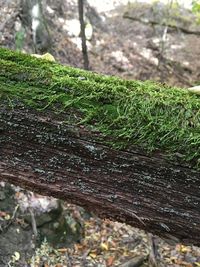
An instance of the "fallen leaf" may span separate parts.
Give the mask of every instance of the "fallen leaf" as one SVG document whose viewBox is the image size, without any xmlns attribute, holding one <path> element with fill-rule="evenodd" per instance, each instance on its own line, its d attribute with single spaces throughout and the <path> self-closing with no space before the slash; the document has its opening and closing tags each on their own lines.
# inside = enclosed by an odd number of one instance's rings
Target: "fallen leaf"
<svg viewBox="0 0 200 267">
<path fill-rule="evenodd" d="M 90 253 L 89 256 L 90 258 L 95 259 L 97 256 L 97 254 L 95 253 Z"/>
<path fill-rule="evenodd" d="M 115 258 L 112 256 L 111 256 L 107 259 L 106 264 L 108 267 L 113 265 Z"/>
<path fill-rule="evenodd" d="M 57 250 L 59 251 L 58 252 L 64 253 L 68 251 L 68 249 L 66 248 L 61 248 Z"/>
<path fill-rule="evenodd" d="M 19 260 L 20 258 L 20 253 L 16 251 L 15 251 L 13 256 L 12 254 L 12 261 L 14 262 Z"/>
<path fill-rule="evenodd" d="M 108 244 L 106 243 L 101 243 L 101 245 L 100 246 L 102 250 L 106 250 L 107 252 L 108 248 Z"/>
</svg>

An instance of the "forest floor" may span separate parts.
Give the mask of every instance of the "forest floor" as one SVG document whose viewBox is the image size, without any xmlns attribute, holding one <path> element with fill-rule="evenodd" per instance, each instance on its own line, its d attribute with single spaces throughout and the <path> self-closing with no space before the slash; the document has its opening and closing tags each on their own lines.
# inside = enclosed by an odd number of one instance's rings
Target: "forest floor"
<svg viewBox="0 0 200 267">
<path fill-rule="evenodd" d="M 165 26 L 173 20 L 170 16 L 168 8 L 164 11 L 167 18 L 163 17 L 163 6 L 152 6 L 148 4 L 142 4 L 135 6 L 126 0 L 96 1 L 90 0 L 86 8 L 88 32 L 88 51 L 91 71 L 112 75 L 117 75 L 124 78 L 145 80 L 150 79 L 176 86 L 187 87 L 200 82 L 200 48 L 200 35 L 198 27 L 190 27 L 194 18 L 189 11 L 182 10 L 179 16 L 177 27 Z M 82 222 L 84 231 L 83 238 L 69 247 L 64 245 L 58 249 L 53 249 L 47 242 L 43 242 L 39 248 L 35 249 L 27 263 L 20 261 L 23 247 L 27 247 L 27 238 L 22 238 L 18 251 L 16 244 L 11 245 L 14 240 L 13 232 L 8 230 L 11 225 L 18 229 L 22 221 L 15 219 L 5 232 L 0 227 L 0 239 L 4 240 L 0 244 L 0 266 L 45 266 L 70 267 L 89 266 L 106 267 L 119 265 L 138 256 L 144 257 L 143 266 L 151 266 L 150 262 L 145 260 L 151 249 L 150 242 L 151 236 L 139 230 L 123 224 L 100 219 L 94 216 L 83 220 L 77 207 L 65 204 Z M 48 0 L 45 12 L 53 42 L 51 52 L 57 61 L 66 64 L 77 67 L 83 67 L 79 30 L 77 7 L 77 1 L 73 0 L 58 1 Z M 185 246 L 179 243 L 171 245 L 157 237 L 154 237 L 158 254 L 158 266 L 167 267 L 171 266 L 178 267 L 182 266 L 189 267 L 200 267 L 200 249 L 193 246 Z M 18 17 L 19 9 L 19 1 L 0 1 L 1 14 L 0 19 L 0 46 L 16 49 L 16 33 L 20 22 Z M 10 219 L 15 207 L 11 210 L 1 207 L 1 200 L 5 198 L 0 195 L 0 223 Z M 33 54 L 31 33 L 27 32 L 23 42 L 23 51 Z M 11 250 L 13 255 L 5 255 L 3 245 Z M 19 197 L 19 188 L 14 194 L 15 202 Z M 186 18 L 191 18 L 188 24 Z M 2 189 L 6 185 L 2 184 Z"/>
</svg>

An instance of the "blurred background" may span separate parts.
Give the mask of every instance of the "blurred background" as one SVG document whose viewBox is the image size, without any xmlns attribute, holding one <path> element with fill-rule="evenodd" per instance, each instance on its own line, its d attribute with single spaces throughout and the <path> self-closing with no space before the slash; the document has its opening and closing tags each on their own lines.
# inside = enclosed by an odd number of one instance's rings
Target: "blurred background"
<svg viewBox="0 0 200 267">
<path fill-rule="evenodd" d="M 56 61 L 66 65 L 87 69 L 100 73 L 119 76 L 128 79 L 153 80 L 179 87 L 189 87 L 200 83 L 200 1 L 180 0 L 147 1 L 125 0 L 36 0 L 0 0 L 0 46 L 27 53 L 36 54 L 50 53 Z M 81 208 L 56 199 L 41 196 L 1 182 L 0 187 L 0 266 L 18 266 L 47 267 L 51 266 L 64 267 L 95 266 L 99 267 L 116 266 L 126 267 L 147 266 L 175 266 L 196 267 L 200 266 L 200 248 L 182 245 L 175 240 L 166 241 L 124 224 L 100 219 Z"/>
</svg>

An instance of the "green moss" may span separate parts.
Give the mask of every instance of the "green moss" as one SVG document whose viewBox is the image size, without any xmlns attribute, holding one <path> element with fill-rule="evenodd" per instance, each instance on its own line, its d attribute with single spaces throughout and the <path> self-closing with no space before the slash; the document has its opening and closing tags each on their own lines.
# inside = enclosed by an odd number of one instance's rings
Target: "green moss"
<svg viewBox="0 0 200 267">
<path fill-rule="evenodd" d="M 114 146 L 126 147 L 132 144 L 140 146 L 148 151 L 158 149 L 170 155 L 177 153 L 181 153 L 186 161 L 194 161 L 196 165 L 200 163 L 200 97 L 191 94 L 186 90 L 167 86 L 149 81 L 144 82 L 140 81 L 126 80 L 115 77 L 102 75 L 58 64 L 35 58 L 31 56 L 0 48 L 0 96 L 6 97 L 14 103 L 15 98 L 21 101 L 32 107 L 40 109 L 44 109 L 48 106 L 57 112 L 68 111 L 72 109 L 79 112 L 76 123 L 83 123 L 93 126 L 107 136 L 111 136 L 115 141 Z"/>
</svg>

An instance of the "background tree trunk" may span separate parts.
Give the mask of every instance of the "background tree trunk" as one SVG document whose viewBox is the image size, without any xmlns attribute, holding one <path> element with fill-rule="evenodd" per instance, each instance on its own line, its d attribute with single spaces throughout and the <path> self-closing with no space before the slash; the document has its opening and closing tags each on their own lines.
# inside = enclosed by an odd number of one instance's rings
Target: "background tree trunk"
<svg viewBox="0 0 200 267">
<path fill-rule="evenodd" d="M 21 18 L 23 26 L 30 31 L 31 31 L 35 53 L 43 53 L 48 51 L 51 49 L 52 41 L 49 31 L 48 24 L 43 11 L 43 5 L 42 0 L 21 0 Z"/>
<path fill-rule="evenodd" d="M 86 39 L 85 30 L 84 13 L 84 0 L 78 0 L 78 6 L 79 16 L 80 26 L 81 30 L 80 33 L 82 44 L 82 50 L 84 65 L 84 69 L 88 70 L 89 68 L 89 62 L 87 50 L 87 46 Z"/>
</svg>

